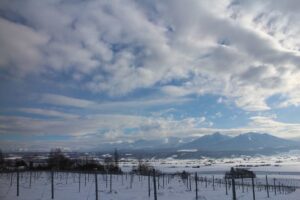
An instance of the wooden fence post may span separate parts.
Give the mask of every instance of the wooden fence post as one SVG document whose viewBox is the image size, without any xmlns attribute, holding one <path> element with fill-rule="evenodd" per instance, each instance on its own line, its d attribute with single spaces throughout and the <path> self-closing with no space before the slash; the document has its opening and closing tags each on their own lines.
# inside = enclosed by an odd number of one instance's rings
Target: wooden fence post
<svg viewBox="0 0 300 200">
<path fill-rule="evenodd" d="M 131 190 L 133 186 L 133 182 L 134 178 L 133 176 L 135 175 L 131 174 L 130 177 L 130 188 Z"/>
<path fill-rule="evenodd" d="M 233 200 L 237 200 L 236 197 L 235 183 L 234 177 L 232 177 L 232 193 L 233 197 L 232 195 L 233 199 Z"/>
<path fill-rule="evenodd" d="M 95 190 L 96 200 L 98 200 L 98 185 L 97 172 L 95 174 Z"/>
<path fill-rule="evenodd" d="M 32 171 L 28 172 L 30 173 L 29 184 L 29 188 L 31 188 L 32 176 Z"/>
<path fill-rule="evenodd" d="M 253 200 L 255 200 L 255 191 L 254 178 L 253 177 L 251 178 L 252 182 L 252 186 L 253 196 Z"/>
<path fill-rule="evenodd" d="M 274 177 L 274 192 L 276 196 L 276 179 Z"/>
<path fill-rule="evenodd" d="M 281 185 L 279 181 L 278 185 L 278 189 L 280 194 L 281 194 Z"/>
<path fill-rule="evenodd" d="M 80 171 L 78 175 L 79 188 L 79 192 L 80 194 L 81 186 L 81 176 Z"/>
<path fill-rule="evenodd" d="M 269 191 L 268 178 L 266 174 L 266 184 L 267 196 L 269 199 Z"/>
<path fill-rule="evenodd" d="M 19 169 L 17 169 L 17 196 L 19 196 Z"/>
<path fill-rule="evenodd" d="M 228 189 L 227 186 L 228 188 L 227 183 L 227 179 L 225 179 L 225 187 L 226 195 L 228 195 Z"/>
<path fill-rule="evenodd" d="M 159 191 L 160 187 L 160 175 L 158 173 L 157 180 L 157 188 Z"/>
<path fill-rule="evenodd" d="M 112 193 L 112 174 L 110 172 L 110 193 Z"/>
<path fill-rule="evenodd" d="M 106 179 L 105 177 L 106 185 L 106 189 L 108 186 L 108 172 L 106 170 L 106 177 L 105 175 Z"/>
<path fill-rule="evenodd" d="M 164 190 L 165 183 L 164 178 L 164 174 L 162 174 L 162 177 L 163 181 L 162 179 L 163 183 L 163 188 Z"/>
<path fill-rule="evenodd" d="M 13 178 L 14 173 L 13 172 L 9 173 L 11 174 L 10 179 L 10 186 L 12 186 Z"/>
<path fill-rule="evenodd" d="M 150 176 L 151 174 L 149 172 L 148 177 L 148 194 L 149 198 L 151 194 L 150 181 Z"/>
<path fill-rule="evenodd" d="M 196 171 L 195 176 L 195 180 L 196 194 L 196 200 L 198 200 L 198 176 Z"/>
<path fill-rule="evenodd" d="M 192 178 L 190 174 L 189 183 L 189 190 L 192 191 Z"/>
<path fill-rule="evenodd" d="M 55 171 L 51 170 L 51 199 L 54 199 L 54 172 Z"/>
<path fill-rule="evenodd" d="M 156 183 L 156 176 L 155 169 L 153 169 L 153 180 L 154 194 L 154 200 L 157 200 L 157 196 Z"/>
</svg>

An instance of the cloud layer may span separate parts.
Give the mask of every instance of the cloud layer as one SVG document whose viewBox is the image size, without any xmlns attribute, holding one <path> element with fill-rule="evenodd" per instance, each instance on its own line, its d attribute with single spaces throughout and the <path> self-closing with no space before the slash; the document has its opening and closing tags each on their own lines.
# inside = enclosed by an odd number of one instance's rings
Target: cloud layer
<svg viewBox="0 0 300 200">
<path fill-rule="evenodd" d="M 295 96 L 294 91 L 299 90 L 299 45 L 299 15 L 294 8 L 300 5 L 297 1 L 290 1 L 286 3 L 266 1 L 224 1 L 216 6 L 217 2 L 213 1 L 207 2 L 192 1 L 187 2 L 175 1 L 80 1 L 75 3 L 71 1 L 44 1 L 40 2 L 32 1 L 7 1 L 1 1 L 0 7 L 2 11 L 0 20 L 1 34 L 1 48 L 0 67 L 14 76 L 28 76 L 44 74 L 49 80 L 63 75 L 81 87 L 97 93 L 105 92 L 111 95 L 125 95 L 139 88 L 159 87 L 165 93 L 175 95 L 202 94 L 208 93 L 219 94 L 229 97 L 240 107 L 250 110 L 262 110 L 270 108 L 265 102 L 270 96 L 278 94 L 285 96 L 287 102 L 280 105 L 297 105 L 299 101 L 299 95 Z"/>
<path fill-rule="evenodd" d="M 299 50 L 300 40 L 300 16 L 299 12 L 300 2 L 295 0 L 282 1 L 278 0 L 252 1 L 227 0 L 223 1 L 173 0 L 160 1 L 156 0 L 111 0 L 67 1 L 1 0 L 0 5 L 0 81 L 37 80 L 44 88 L 53 87 L 62 91 L 68 91 L 66 95 L 45 92 L 37 94 L 36 105 L 22 106 L 15 111 L 20 114 L 15 116 L 1 115 L 0 133 L 22 132 L 26 133 L 82 135 L 99 132 L 100 128 L 113 138 L 121 138 L 125 128 L 142 130 L 138 134 L 158 135 L 162 133 L 170 135 L 171 130 L 179 130 L 175 135 L 183 134 L 180 130 L 190 130 L 189 134 L 206 132 L 213 124 L 207 116 L 187 117 L 159 117 L 125 113 L 113 115 L 116 111 L 155 106 L 176 105 L 189 102 L 194 96 L 213 95 L 220 96 L 220 104 L 233 105 L 243 110 L 252 112 L 286 108 L 300 105 L 300 54 Z M 280 135 L 285 131 L 294 135 L 300 125 L 284 124 L 273 119 L 257 117 L 254 113 L 248 124 L 239 130 L 258 129 L 274 132 Z M 140 90 L 152 90 L 155 96 L 145 96 L 137 100 L 129 96 Z M 97 98 L 77 98 L 71 97 L 74 91 L 82 91 Z M 217 111 L 219 118 L 223 117 L 222 113 Z M 278 98 L 272 103 L 268 102 L 273 98 Z M 272 129 L 264 124 L 272 124 Z M 111 120 L 119 123 L 110 124 Z"/>
</svg>

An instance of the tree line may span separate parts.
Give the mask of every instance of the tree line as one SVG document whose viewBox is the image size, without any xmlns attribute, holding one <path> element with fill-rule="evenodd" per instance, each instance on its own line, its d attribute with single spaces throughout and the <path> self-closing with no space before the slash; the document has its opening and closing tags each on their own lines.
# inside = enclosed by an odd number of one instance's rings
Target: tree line
<svg viewBox="0 0 300 200">
<path fill-rule="evenodd" d="M 85 159 L 71 158 L 67 156 L 63 153 L 61 149 L 57 148 L 56 149 L 52 149 L 49 153 L 48 157 L 44 163 L 37 163 L 33 160 L 25 161 L 25 159 L 17 159 L 13 160 L 9 159 L 6 159 L 0 148 L 0 169 L 1 171 L 21 169 L 34 170 L 46 170 L 67 171 L 95 171 L 113 173 L 120 173 L 122 172 L 119 166 L 119 154 L 116 149 L 112 157 L 106 157 L 102 163 L 99 162 L 93 159 L 91 159 L 86 156 Z"/>
</svg>

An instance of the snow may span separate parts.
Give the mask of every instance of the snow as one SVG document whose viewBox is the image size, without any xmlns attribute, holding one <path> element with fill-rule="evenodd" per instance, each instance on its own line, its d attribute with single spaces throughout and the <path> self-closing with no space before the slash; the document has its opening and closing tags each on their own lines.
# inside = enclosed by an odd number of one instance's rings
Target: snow
<svg viewBox="0 0 300 200">
<path fill-rule="evenodd" d="M 267 198 L 267 194 L 264 187 L 260 189 L 256 188 L 256 199 L 295 200 L 299 199 L 300 195 L 300 159 L 300 152 L 295 151 L 275 156 L 261 156 L 251 157 L 247 156 L 215 159 L 209 158 L 179 160 L 174 157 L 163 159 L 156 159 L 144 160 L 157 169 L 165 173 L 172 173 L 186 171 L 192 173 L 192 177 L 196 171 L 199 177 L 206 178 L 212 183 L 212 177 L 220 180 L 224 180 L 224 173 L 232 167 L 238 166 L 247 168 L 254 171 L 258 175 L 254 182 L 257 184 L 266 184 L 266 174 L 270 183 L 271 187 L 275 179 L 277 185 L 282 184 L 292 186 L 296 186 L 296 191 L 285 194 L 277 192 L 276 197 L 272 188 L 270 191 L 270 198 Z M 16 197 L 16 173 L 14 173 L 11 185 L 11 174 L 0 174 L 0 200 L 51 200 L 51 184 L 49 172 L 44 172 L 32 173 L 32 183 L 30 188 L 29 183 L 29 172 L 24 172 L 20 174 L 20 196 Z M 99 200 L 144 200 L 153 199 L 153 183 L 151 177 L 151 196 L 148 198 L 148 177 L 135 175 L 134 174 L 131 188 L 131 176 L 128 174 L 126 179 L 126 175 L 112 175 L 112 192 L 110 192 L 109 183 L 106 186 L 106 175 L 98 174 L 98 190 Z M 54 178 L 54 195 L 56 200 L 95 200 L 95 183 L 94 174 L 81 174 L 80 179 L 80 192 L 79 189 L 79 173 L 74 173 L 56 172 Z M 169 183 L 165 182 L 165 188 L 160 177 L 160 187 L 158 190 L 158 200 L 195 200 L 195 188 L 194 177 L 192 180 L 192 190 L 190 191 L 180 177 L 176 176 Z M 217 180 L 214 191 L 210 182 L 206 188 L 204 183 L 199 181 L 199 200 L 209 200 L 232 199 L 232 194 L 230 189 L 228 189 L 228 195 L 225 195 L 225 184 L 219 185 Z M 237 186 L 237 198 L 240 200 L 252 200 L 252 186 L 244 188 L 243 194 L 241 186 Z M 132 170 L 132 167 L 137 165 L 138 160 L 134 159 L 123 158 L 120 164 L 123 171 L 128 172 Z M 250 180 L 244 179 L 244 184 L 250 184 Z M 237 180 L 237 184 L 242 182 Z"/>
<path fill-rule="evenodd" d="M 32 184 L 29 188 L 29 172 L 20 173 L 20 174 L 20 196 L 16 197 L 16 174 L 14 174 L 12 185 L 10 187 L 10 174 L 1 174 L 0 181 L 0 200 L 51 200 L 51 189 L 50 172 L 39 172 L 38 177 L 32 172 Z M 154 199 L 153 194 L 153 183 L 151 177 L 151 196 L 148 198 L 148 177 L 135 175 L 133 177 L 132 188 L 130 183 L 131 179 L 131 175 L 122 175 L 112 175 L 112 192 L 110 192 L 109 183 L 106 186 L 106 175 L 98 174 L 98 191 L 99 199 L 122 200 L 129 200 Z M 95 200 L 95 183 L 94 174 L 87 175 L 83 174 L 80 175 L 80 192 L 79 189 L 79 177 L 78 173 L 68 173 L 60 172 L 54 174 L 54 199 L 59 200 L 81 200 L 85 199 L 90 200 Z M 175 176 L 168 185 L 167 178 L 165 178 L 165 185 L 163 189 L 162 177 L 160 180 L 160 186 L 158 190 L 158 200 L 183 200 L 195 200 L 195 188 L 194 179 L 192 182 L 192 188 L 191 192 L 187 187 L 186 184 L 180 177 Z M 219 200 L 220 199 L 232 199 L 231 190 L 228 188 L 228 195 L 225 194 L 225 186 L 218 184 L 218 181 L 215 181 L 215 188 L 213 189 L 211 181 L 206 188 L 205 182 L 198 182 L 199 190 L 199 199 Z M 270 199 L 281 199 L 294 200 L 299 199 L 300 193 L 297 188 L 296 192 L 285 194 L 277 192 L 276 197 L 274 192 L 270 190 Z M 243 200 L 252 199 L 252 190 L 251 186 L 247 188 L 245 186 L 243 194 L 241 186 L 237 186 L 237 198 Z M 267 199 L 267 194 L 265 190 L 260 190 L 256 187 L 256 199 Z M 206 176 L 210 182 L 211 180 L 211 176 Z M 250 183 L 249 181 L 245 180 L 245 183 Z M 257 181 L 262 181 L 262 179 L 258 179 Z"/>
<path fill-rule="evenodd" d="M 176 151 L 178 152 L 196 152 L 199 150 L 197 149 L 182 149 L 180 150 Z"/>
<path fill-rule="evenodd" d="M 287 153 L 279 154 L 276 156 L 265 156 L 259 155 L 254 157 L 246 156 L 235 157 L 214 159 L 206 157 L 202 157 L 198 159 L 176 159 L 176 155 L 165 159 L 152 159 L 144 160 L 151 165 L 162 171 L 175 172 L 184 170 L 190 172 L 196 172 L 203 173 L 212 172 L 224 174 L 224 172 L 233 167 L 244 167 L 259 173 L 263 172 L 267 172 L 273 174 L 288 174 L 300 176 L 300 151 L 292 151 Z M 138 161 L 137 159 L 125 159 L 126 162 L 120 163 L 123 171 L 131 171 L 132 167 L 137 165 Z"/>
</svg>

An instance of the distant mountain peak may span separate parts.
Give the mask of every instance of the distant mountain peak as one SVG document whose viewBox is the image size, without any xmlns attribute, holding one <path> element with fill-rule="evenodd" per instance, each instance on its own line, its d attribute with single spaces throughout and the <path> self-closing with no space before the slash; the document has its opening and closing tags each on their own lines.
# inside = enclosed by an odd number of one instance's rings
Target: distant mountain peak
<svg viewBox="0 0 300 200">
<path fill-rule="evenodd" d="M 183 147 L 188 148 L 192 148 L 210 151 L 243 151 L 254 150 L 259 148 L 263 149 L 274 148 L 280 148 L 284 147 L 293 146 L 295 142 L 280 138 L 267 133 L 249 132 L 245 133 L 232 137 L 217 132 L 210 135 L 206 135 L 184 145 Z"/>
<path fill-rule="evenodd" d="M 109 149 L 116 148 L 126 150 L 137 150 L 141 149 L 146 150 L 158 150 L 163 151 L 170 150 L 168 151 L 176 150 L 197 149 L 197 152 L 220 152 L 224 153 L 229 152 L 259 152 L 279 151 L 284 149 L 295 148 L 300 148 L 300 144 L 298 142 L 285 139 L 277 137 L 273 135 L 267 133 L 249 132 L 243 133 L 236 136 L 228 136 L 227 134 L 223 134 L 219 132 L 214 132 L 214 133 L 205 135 L 201 137 L 189 137 L 185 138 L 173 137 L 164 137 L 164 138 L 148 140 L 143 138 L 137 140 L 130 143 L 126 142 L 118 144 L 110 144 L 106 145 L 103 149 Z"/>
<path fill-rule="evenodd" d="M 205 137 L 218 138 L 222 138 L 225 139 L 232 138 L 230 136 L 223 134 L 220 133 L 220 132 L 216 132 L 210 135 L 202 136 Z"/>
<path fill-rule="evenodd" d="M 205 135 L 201 137 L 194 140 L 193 141 L 183 145 L 182 147 L 187 148 L 200 148 L 204 149 L 216 144 L 217 143 L 230 139 L 231 137 L 224 135 L 219 132 L 215 132 L 215 133 L 209 135 Z"/>
<path fill-rule="evenodd" d="M 222 136 L 224 135 L 219 132 L 213 132 L 215 133 L 211 134 L 211 136 Z"/>
</svg>

